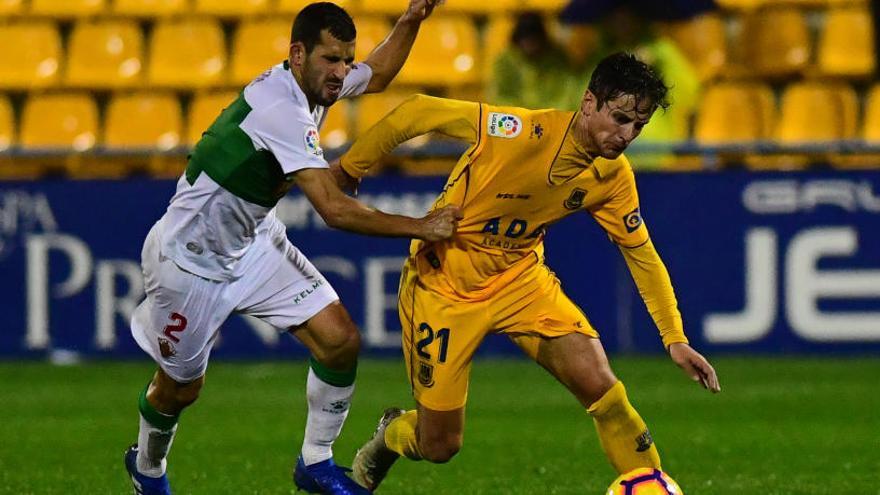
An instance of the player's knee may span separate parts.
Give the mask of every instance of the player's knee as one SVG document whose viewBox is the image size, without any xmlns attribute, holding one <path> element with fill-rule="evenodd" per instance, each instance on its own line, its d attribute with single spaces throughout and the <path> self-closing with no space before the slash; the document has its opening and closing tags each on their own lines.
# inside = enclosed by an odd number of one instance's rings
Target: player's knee
<svg viewBox="0 0 880 495">
<path fill-rule="evenodd" d="M 186 383 L 182 383 L 165 380 L 154 381 L 154 385 L 148 393 L 149 399 L 160 412 L 172 414 L 177 414 L 182 410 L 195 402 L 198 398 L 204 382 L 204 377 L 200 377 L 192 382 Z"/>
<path fill-rule="evenodd" d="M 356 364 L 358 355 L 360 350 L 360 334 L 353 325 L 350 329 L 341 330 L 334 339 L 328 341 L 319 351 L 316 357 L 321 364 L 333 369 L 350 369 Z"/>
<path fill-rule="evenodd" d="M 439 439 L 420 442 L 420 448 L 423 458 L 428 461 L 434 463 L 445 463 L 451 460 L 460 450 L 462 446 L 462 439 L 460 435 L 446 437 Z"/>
</svg>

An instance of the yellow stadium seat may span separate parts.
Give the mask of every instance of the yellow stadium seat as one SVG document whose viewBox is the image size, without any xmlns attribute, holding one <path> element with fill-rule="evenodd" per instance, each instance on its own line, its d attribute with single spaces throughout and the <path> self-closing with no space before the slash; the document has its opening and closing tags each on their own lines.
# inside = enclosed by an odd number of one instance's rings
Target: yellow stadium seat
<svg viewBox="0 0 880 495">
<path fill-rule="evenodd" d="M 352 135 L 350 131 L 351 113 L 352 105 L 351 100 L 343 99 L 338 101 L 327 110 L 327 115 L 320 129 L 320 144 L 324 150 L 335 149 L 340 147 L 351 141 Z"/>
<path fill-rule="evenodd" d="M 874 32 L 871 18 L 867 9 L 855 8 L 830 9 L 825 15 L 825 25 L 820 38 L 818 53 L 818 68 L 821 73 L 829 75 L 852 77 L 865 77 L 871 75 L 875 68 L 874 39 Z"/>
<path fill-rule="evenodd" d="M 462 13 L 476 15 L 489 15 L 497 13 L 506 13 L 516 8 L 527 9 L 534 9 L 535 5 L 529 4 L 552 4 L 547 7 L 559 2 L 547 0 L 516 1 L 512 0 L 477 1 L 469 0 L 445 0 L 445 2 L 437 8 L 437 13 Z M 398 11 L 402 13 L 406 6 L 406 2 L 401 3 L 397 3 L 403 7 Z M 363 0 L 367 2 L 372 0 Z"/>
<path fill-rule="evenodd" d="M 715 0 L 720 8 L 727 10 L 731 10 L 748 11 L 756 8 L 767 2 L 769 0 Z"/>
<path fill-rule="evenodd" d="M 235 32 L 233 39 L 230 82 L 237 85 L 243 85 L 247 84 L 260 74 L 288 57 L 290 40 L 290 22 L 282 19 L 266 19 L 262 20 L 246 20 L 241 22 Z"/>
<path fill-rule="evenodd" d="M 13 110 L 8 98 L 0 96 L 0 151 L 4 151 L 10 148 L 15 143 L 15 127 Z"/>
<path fill-rule="evenodd" d="M 278 0 L 277 9 L 280 13 L 291 14 L 295 15 L 303 8 L 308 5 L 315 2 L 315 0 Z M 335 0 L 332 2 L 343 8 L 351 14 L 357 10 L 357 6 L 358 0 Z M 290 22 L 292 23 L 293 19 L 291 17 Z M 402 9 L 399 13 L 403 13 Z"/>
<path fill-rule="evenodd" d="M 106 113 L 104 144 L 109 149 L 148 149 L 162 151 L 170 150 L 181 144 L 182 130 L 182 116 L 179 102 L 175 95 L 163 93 L 134 93 L 114 96 L 109 102 Z"/>
<path fill-rule="evenodd" d="M 57 17 L 79 17 L 95 15 L 103 12 L 106 8 L 106 4 L 105 0 L 31 0 L 30 12 L 35 15 Z"/>
<path fill-rule="evenodd" d="M 663 32 L 670 37 L 688 58 L 694 66 L 702 80 L 708 80 L 721 75 L 727 63 L 726 36 L 723 18 L 716 14 L 704 14 L 689 20 L 666 24 Z"/>
<path fill-rule="evenodd" d="M 772 138 L 775 115 L 775 107 L 772 92 L 769 87 L 759 83 L 747 83 L 725 82 L 708 87 L 703 94 L 694 129 L 694 138 L 699 144 L 710 145 L 751 141 Z"/>
<path fill-rule="evenodd" d="M 377 46 L 381 43 L 390 32 L 392 27 L 384 17 L 356 16 L 355 21 L 357 32 L 355 52 L 355 59 L 362 62 L 372 51 Z"/>
<path fill-rule="evenodd" d="M 874 85 L 869 92 L 865 102 L 865 110 L 863 127 L 862 132 L 862 137 L 865 141 L 877 144 L 880 144 L 880 85 Z"/>
<path fill-rule="evenodd" d="M 819 142 L 855 138 L 857 133 L 858 103 L 854 90 L 845 83 L 801 82 L 792 84 L 783 93 L 781 104 L 781 115 L 777 130 L 777 139 L 784 143 L 800 143 Z"/>
<path fill-rule="evenodd" d="M 47 21 L 29 21 L 0 25 L 0 47 L 4 47 L 0 52 L 0 89 L 30 89 L 50 86 L 57 83 L 61 54 L 61 39 L 55 24 Z"/>
<path fill-rule="evenodd" d="M 98 133 L 98 108 L 93 99 L 86 94 L 74 93 L 35 95 L 29 97 L 24 105 L 21 121 L 20 143 L 23 148 L 40 149 L 62 148 L 77 151 L 85 151 L 94 147 Z"/>
<path fill-rule="evenodd" d="M 524 0 L 516 7 L 521 10 L 532 10 L 544 12 L 548 14 L 555 14 L 559 12 L 569 4 L 572 0 Z"/>
<path fill-rule="evenodd" d="M 269 0 L 195 0 L 195 12 L 197 13 L 221 16 L 229 16 L 234 17 L 258 14 L 268 12 Z"/>
<path fill-rule="evenodd" d="M 188 110 L 186 144 L 191 146 L 195 144 L 201 137 L 203 133 L 216 119 L 224 108 L 233 102 L 239 95 L 239 91 L 221 91 L 223 92 L 200 93 L 195 95 Z"/>
<path fill-rule="evenodd" d="M 187 10 L 187 0 L 114 0 L 113 5 L 112 12 L 116 14 L 137 17 L 159 17 L 179 14 Z"/>
<path fill-rule="evenodd" d="M 393 87 L 381 93 L 370 94 L 359 97 L 356 102 L 355 137 L 362 135 L 363 133 L 411 95 L 421 92 L 417 89 L 405 90 L 398 87 Z"/>
<path fill-rule="evenodd" d="M 406 9 L 408 5 L 408 0 L 360 0 L 359 5 L 359 10 L 364 13 L 368 14 L 391 15 L 396 14 L 398 15 L 403 13 Z M 445 8 L 441 4 L 440 9 Z"/>
<path fill-rule="evenodd" d="M 226 64 L 226 53 L 224 35 L 219 23 L 209 19 L 186 19 L 178 20 L 160 21 L 156 23 L 150 43 L 150 59 L 148 71 L 148 82 L 156 86 L 180 88 L 197 88 L 220 85 L 225 82 L 224 71 Z"/>
<path fill-rule="evenodd" d="M 476 28 L 469 17 L 449 16 L 438 16 L 432 18 L 430 22 L 423 24 L 407 61 L 397 78 L 400 83 L 409 84 L 441 86 L 454 86 L 473 83 L 479 81 L 478 38 Z"/>
<path fill-rule="evenodd" d="M 0 0 L 0 16 L 4 16 L 15 15 L 22 13 L 24 5 L 23 0 Z"/>
<path fill-rule="evenodd" d="M 121 20 L 110 21 L 82 21 L 75 24 L 69 40 L 65 84 L 71 86 L 93 88 L 114 88 L 131 86 L 139 83 L 142 71 L 143 43 L 139 26 L 136 22 Z"/>
<path fill-rule="evenodd" d="M 745 44 L 745 58 L 741 62 L 747 71 L 769 78 L 790 76 L 803 72 L 810 60 L 810 45 L 808 28 L 803 14 L 799 9 L 777 8 L 764 8 L 746 15 L 740 42 Z"/>
</svg>

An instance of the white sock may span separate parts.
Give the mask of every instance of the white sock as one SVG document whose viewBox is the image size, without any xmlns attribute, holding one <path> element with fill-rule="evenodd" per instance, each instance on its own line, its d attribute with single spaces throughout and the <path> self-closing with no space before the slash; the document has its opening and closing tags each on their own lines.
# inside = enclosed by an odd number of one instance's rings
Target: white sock
<svg viewBox="0 0 880 495">
<path fill-rule="evenodd" d="M 332 458 L 332 445 L 339 435 L 348 413 L 354 389 L 354 385 L 343 387 L 336 387 L 323 381 L 315 375 L 314 371 L 310 367 L 307 382 L 308 415 L 302 450 L 302 457 L 305 465 L 311 465 Z"/>
<path fill-rule="evenodd" d="M 147 476 L 157 478 L 162 476 L 166 471 L 166 458 L 171 446 L 177 428 L 177 424 L 170 430 L 161 430 L 150 424 L 141 414 L 138 441 L 138 452 L 136 465 L 139 472 Z"/>
</svg>

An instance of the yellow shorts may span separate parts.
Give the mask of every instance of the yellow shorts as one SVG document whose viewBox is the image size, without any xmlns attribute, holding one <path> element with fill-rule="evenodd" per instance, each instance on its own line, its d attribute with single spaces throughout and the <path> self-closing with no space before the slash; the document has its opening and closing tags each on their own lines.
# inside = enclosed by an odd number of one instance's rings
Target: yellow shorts
<svg viewBox="0 0 880 495">
<path fill-rule="evenodd" d="M 418 273 L 408 260 L 402 274 L 399 296 L 399 313 L 402 325 L 402 346 L 414 397 L 422 405 L 433 410 L 444 411 L 462 408 L 466 403 L 470 368 L 473 355 L 485 336 L 490 333 L 505 333 L 534 358 L 539 338 L 528 337 L 557 337 L 573 333 L 581 333 L 591 337 L 599 336 L 581 310 L 564 293 L 556 276 L 544 264 L 537 264 L 518 277 L 515 283 L 507 284 L 487 300 L 472 302 L 457 301 L 433 290 L 420 281 Z"/>
</svg>

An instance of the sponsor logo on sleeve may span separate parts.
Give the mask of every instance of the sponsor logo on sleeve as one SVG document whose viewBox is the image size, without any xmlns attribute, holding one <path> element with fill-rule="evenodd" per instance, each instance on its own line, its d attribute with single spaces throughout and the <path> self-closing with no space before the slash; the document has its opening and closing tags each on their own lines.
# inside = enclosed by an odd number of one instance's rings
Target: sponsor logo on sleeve
<svg viewBox="0 0 880 495">
<path fill-rule="evenodd" d="M 518 117 L 514 115 L 494 112 L 490 112 L 488 118 L 488 136 L 507 138 L 516 138 L 521 132 L 523 127 L 522 120 Z"/>
<path fill-rule="evenodd" d="M 320 139 L 318 131 L 315 126 L 309 126 L 305 129 L 304 138 L 305 148 L 307 152 L 316 156 L 323 156 L 323 151 L 320 145 Z"/>
<path fill-rule="evenodd" d="M 634 210 L 623 217 L 624 224 L 628 233 L 632 233 L 636 230 L 642 225 L 643 221 L 641 216 L 639 207 L 636 207 Z"/>
</svg>

